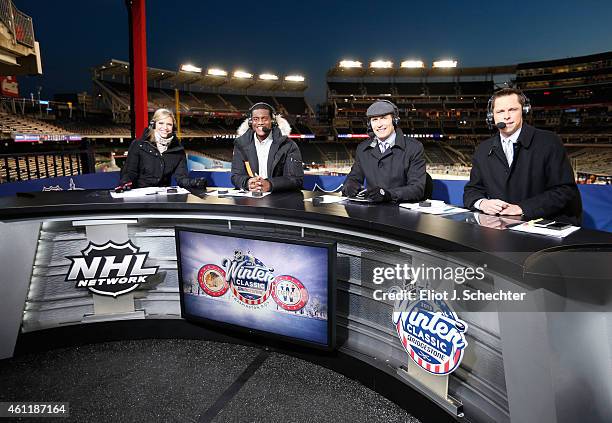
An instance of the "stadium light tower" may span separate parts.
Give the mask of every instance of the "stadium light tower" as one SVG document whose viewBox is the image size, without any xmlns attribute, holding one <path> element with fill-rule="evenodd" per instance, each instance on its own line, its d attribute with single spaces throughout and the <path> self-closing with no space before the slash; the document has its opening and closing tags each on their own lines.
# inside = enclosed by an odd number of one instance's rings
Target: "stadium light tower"
<svg viewBox="0 0 612 423">
<path fill-rule="evenodd" d="M 259 75 L 259 79 L 262 80 L 278 80 L 278 76 L 273 74 L 265 73 Z"/>
<path fill-rule="evenodd" d="M 433 61 L 433 68 L 453 68 L 457 67 L 457 61 L 455 60 L 441 60 L 437 61 Z"/>
<path fill-rule="evenodd" d="M 180 70 L 185 72 L 200 73 L 201 73 L 202 69 L 202 68 L 194 66 L 195 65 L 189 64 L 183 64 L 182 66 L 181 64 Z"/>
<path fill-rule="evenodd" d="M 339 62 L 339 67 L 344 68 L 361 68 L 362 66 L 362 62 L 358 61 L 348 60 L 343 60 Z"/>
<path fill-rule="evenodd" d="M 375 60 L 377 61 L 372 61 L 370 64 L 370 68 L 379 68 L 388 69 L 393 67 L 393 62 L 389 61 L 381 60 Z"/>
<path fill-rule="evenodd" d="M 233 77 L 241 79 L 251 79 L 253 76 L 253 74 L 247 72 L 242 70 L 237 70 L 233 73 Z"/>
<path fill-rule="evenodd" d="M 284 79 L 285 81 L 294 82 L 304 82 L 305 78 L 303 76 L 299 75 L 286 75 Z"/>
<path fill-rule="evenodd" d="M 400 67 L 403 68 L 424 68 L 425 66 L 423 61 L 421 60 L 404 60 L 403 62 L 402 60 Z"/>
</svg>

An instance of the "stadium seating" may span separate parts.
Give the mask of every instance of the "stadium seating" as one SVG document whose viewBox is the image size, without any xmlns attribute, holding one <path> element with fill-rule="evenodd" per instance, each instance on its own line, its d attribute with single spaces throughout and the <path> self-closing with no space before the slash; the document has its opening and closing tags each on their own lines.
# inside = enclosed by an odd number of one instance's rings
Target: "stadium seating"
<svg viewBox="0 0 612 423">
<path fill-rule="evenodd" d="M 0 132 L 9 135 L 13 132 L 28 134 L 43 134 L 56 135 L 67 134 L 66 130 L 49 122 L 31 117 L 26 115 L 13 114 L 0 111 Z"/>
</svg>

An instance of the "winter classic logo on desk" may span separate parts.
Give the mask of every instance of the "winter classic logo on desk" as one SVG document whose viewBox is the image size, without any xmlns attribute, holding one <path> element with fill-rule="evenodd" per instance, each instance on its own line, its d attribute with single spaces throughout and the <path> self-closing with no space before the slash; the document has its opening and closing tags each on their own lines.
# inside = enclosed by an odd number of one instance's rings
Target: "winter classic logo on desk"
<svg viewBox="0 0 612 423">
<path fill-rule="evenodd" d="M 112 240 L 102 245 L 97 245 L 90 242 L 87 248 L 82 251 L 81 255 L 66 257 L 72 261 L 66 281 L 76 282 L 75 288 L 88 288 L 91 292 L 101 295 L 116 297 L 134 290 L 142 283 L 146 283 L 149 276 L 154 275 L 159 267 L 144 268 L 144 264 L 148 256 L 148 252 L 139 252 L 139 248 L 129 241 L 122 244 L 115 244 Z"/>
<path fill-rule="evenodd" d="M 263 307 L 270 295 L 281 308 L 290 311 L 294 311 L 302 309 L 308 301 L 308 292 L 302 283 L 294 277 L 289 275 L 274 276 L 274 268 L 266 265 L 251 252 L 244 253 L 236 249 L 232 258 L 224 258 L 219 266 L 212 264 L 205 264 L 198 272 L 198 283 L 205 293 L 213 297 L 223 296 L 229 289 L 234 297 L 240 304 L 254 308 Z"/>
<path fill-rule="evenodd" d="M 446 375 L 452 373 L 461 363 L 467 342 L 465 336 L 467 329 L 467 324 L 458 318 L 455 312 L 443 300 L 427 301 L 420 300 L 408 304 L 404 312 L 393 312 L 393 319 L 399 337 L 407 353 L 416 364 L 428 372 L 437 375 Z"/>
</svg>

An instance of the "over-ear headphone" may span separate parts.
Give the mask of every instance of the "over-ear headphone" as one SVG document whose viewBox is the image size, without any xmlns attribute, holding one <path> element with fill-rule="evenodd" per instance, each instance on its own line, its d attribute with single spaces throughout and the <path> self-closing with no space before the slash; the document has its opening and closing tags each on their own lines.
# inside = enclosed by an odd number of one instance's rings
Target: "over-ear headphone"
<svg viewBox="0 0 612 423">
<path fill-rule="evenodd" d="M 376 100 L 376 102 L 383 102 L 387 103 L 391 105 L 393 109 L 393 125 L 394 127 L 398 127 L 400 122 L 399 110 L 397 106 L 389 100 L 381 99 L 380 100 Z M 373 132 L 371 125 L 371 118 L 367 118 L 367 132 Z"/>
<path fill-rule="evenodd" d="M 493 130 L 495 127 L 494 115 L 493 110 L 493 104 L 496 97 L 495 92 L 489 99 L 487 105 L 486 123 L 489 130 Z M 531 112 L 531 106 L 529 98 L 521 91 L 517 93 L 510 93 L 513 94 L 517 94 L 523 101 L 522 112 L 525 117 Z"/>
<path fill-rule="evenodd" d="M 254 110 L 264 108 L 270 111 L 271 117 L 272 127 L 274 128 L 278 126 L 276 115 L 276 111 L 274 107 L 269 104 L 265 102 L 259 102 L 252 105 L 247 114 L 249 127 L 252 126 L 252 115 Z"/>
</svg>

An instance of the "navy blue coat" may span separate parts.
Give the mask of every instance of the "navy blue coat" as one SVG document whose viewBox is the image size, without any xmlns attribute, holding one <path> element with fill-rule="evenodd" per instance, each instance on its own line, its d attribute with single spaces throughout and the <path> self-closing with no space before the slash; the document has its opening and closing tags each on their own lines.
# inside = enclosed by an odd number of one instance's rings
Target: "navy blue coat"
<svg viewBox="0 0 612 423">
<path fill-rule="evenodd" d="M 474 204 L 479 198 L 498 199 L 521 206 L 525 218 L 530 219 L 544 217 L 580 225 L 582 212 L 581 198 L 575 182 L 573 171 L 560 138 L 552 132 L 538 129 L 524 123 L 516 145 L 513 164 L 509 167 L 503 150 L 499 133 L 481 143 L 475 151 L 470 178 L 464 189 L 464 205 L 474 210 Z"/>
<path fill-rule="evenodd" d="M 345 187 L 349 181 L 359 184 L 364 184 L 364 178 L 369 188 L 376 187 L 382 188 L 389 192 L 393 201 L 398 202 L 415 202 L 423 199 L 426 181 L 426 167 L 422 144 L 415 139 L 404 135 L 400 128 L 395 128 L 396 135 L 395 144 L 384 153 L 380 152 L 376 138 L 373 137 L 359 144 L 356 150 L 355 162 L 345 181 Z"/>
</svg>

